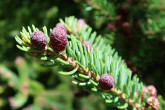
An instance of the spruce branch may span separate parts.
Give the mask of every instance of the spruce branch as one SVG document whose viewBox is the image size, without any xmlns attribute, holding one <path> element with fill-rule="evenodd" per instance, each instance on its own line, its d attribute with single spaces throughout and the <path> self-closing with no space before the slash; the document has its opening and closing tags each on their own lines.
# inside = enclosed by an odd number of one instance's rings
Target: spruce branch
<svg viewBox="0 0 165 110">
<path fill-rule="evenodd" d="M 112 2 L 111 3 L 106 0 L 100 0 L 102 1 L 98 0 L 85 0 L 87 3 L 91 5 L 99 11 L 103 13 L 105 15 L 111 20 L 114 20 L 118 18 L 116 17 L 114 17 L 113 13 L 114 15 L 114 8 Z"/>
<path fill-rule="evenodd" d="M 162 96 L 159 95 L 158 98 L 160 102 L 160 108 L 158 109 L 163 110 L 165 109 L 165 100 L 163 100 Z"/>
<path fill-rule="evenodd" d="M 119 57 L 117 52 L 113 49 L 112 49 L 107 40 L 101 36 L 96 36 L 96 32 L 92 32 L 92 28 L 87 25 L 81 28 L 82 24 L 77 26 L 77 19 L 73 17 L 67 17 L 64 21 L 60 20 L 66 28 L 68 32 L 68 36 L 69 42 L 68 42 L 65 50 L 61 52 L 56 52 L 48 45 L 43 49 L 37 49 L 33 47 L 29 41 L 31 31 L 27 32 L 24 28 L 21 34 L 22 40 L 16 35 L 16 41 L 20 44 L 16 46 L 22 50 L 28 52 L 44 52 L 40 55 L 35 56 L 39 58 L 43 61 L 52 62 L 52 65 L 58 64 L 66 68 L 70 67 L 73 70 L 69 71 L 63 71 L 57 72 L 64 75 L 71 75 L 75 80 L 71 82 L 76 85 L 82 86 L 86 89 L 101 95 L 109 105 L 117 107 L 121 109 L 128 108 L 140 109 L 144 109 L 145 104 L 149 95 L 148 93 L 144 93 L 144 97 L 142 101 L 141 97 L 143 84 L 139 80 L 138 76 L 133 76 L 133 79 L 131 79 L 132 73 L 127 67 L 123 60 Z M 115 78 L 115 83 L 114 87 L 107 91 L 100 89 L 98 81 L 99 81 L 101 75 L 106 73 L 110 74 Z M 86 40 L 93 44 L 92 48 L 83 46 L 81 42 Z M 45 36 L 49 36 L 45 26 L 44 30 Z M 33 31 L 39 30 L 33 26 Z M 159 109 L 153 106 L 156 106 L 151 104 L 152 108 Z M 28 30 L 32 30 L 29 27 Z M 48 43 L 49 45 L 49 40 Z"/>
<path fill-rule="evenodd" d="M 100 0 L 86 0 L 86 2 L 95 8 L 99 11 L 101 12 L 106 16 L 113 22 L 121 22 L 120 20 L 126 21 L 122 18 L 119 19 L 117 16 L 121 16 L 121 15 L 117 13 L 120 8 L 120 5 L 122 8 L 122 5 L 128 5 L 128 7 L 126 8 L 129 12 L 127 16 L 123 13 L 122 17 L 123 16 L 126 16 L 126 19 L 129 21 L 134 22 L 133 20 L 137 19 L 135 14 L 133 13 L 136 13 L 140 11 L 140 13 L 144 13 L 144 16 L 139 16 L 138 18 L 141 23 L 139 24 L 142 32 L 144 33 L 142 34 L 146 36 L 149 38 L 153 38 L 156 36 L 160 36 L 162 37 L 164 33 L 165 23 L 163 22 L 161 22 L 165 20 L 165 14 L 164 10 L 165 2 L 162 0 L 158 0 L 136 1 L 137 2 L 130 1 L 120 2 L 116 4 L 116 1 Z M 115 9 L 114 5 L 118 5 L 116 7 Z M 121 11 L 124 11 L 124 9 L 121 9 Z M 156 12 L 157 14 L 154 13 Z M 118 7 L 119 5 L 119 9 Z M 145 12 L 144 10 L 145 8 Z"/>
</svg>

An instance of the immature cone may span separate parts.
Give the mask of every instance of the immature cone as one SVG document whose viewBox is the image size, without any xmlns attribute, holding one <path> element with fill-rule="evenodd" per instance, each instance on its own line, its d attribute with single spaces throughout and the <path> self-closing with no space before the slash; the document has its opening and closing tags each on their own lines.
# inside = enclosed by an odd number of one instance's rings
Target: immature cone
<svg viewBox="0 0 165 110">
<path fill-rule="evenodd" d="M 109 30 L 113 30 L 115 27 L 115 25 L 113 24 L 108 24 L 107 27 Z"/>
<path fill-rule="evenodd" d="M 67 31 L 64 25 L 65 24 L 59 23 L 58 24 L 57 22 L 56 27 L 60 27 L 66 31 L 67 34 Z"/>
<path fill-rule="evenodd" d="M 59 26 L 55 27 L 54 27 L 51 33 L 50 38 L 50 43 L 53 50 L 57 52 L 63 52 L 61 51 L 65 50 L 67 42 L 68 42 L 67 35 L 65 30 Z"/>
<path fill-rule="evenodd" d="M 47 39 L 45 35 L 42 31 L 34 31 L 31 35 L 30 39 L 32 46 L 33 46 L 38 49 L 44 49 L 47 44 Z"/>
<path fill-rule="evenodd" d="M 85 20 L 83 19 L 79 19 L 76 24 L 76 32 L 78 32 L 79 25 L 80 25 L 82 29 L 86 24 Z"/>
<path fill-rule="evenodd" d="M 123 22 L 125 23 L 122 23 L 122 27 L 125 28 L 131 27 L 129 26 L 131 25 L 127 22 Z"/>
<path fill-rule="evenodd" d="M 149 85 L 147 88 L 148 92 L 149 90 L 150 96 L 155 96 L 156 98 L 157 94 L 157 90 L 156 89 L 153 85 Z"/>
<path fill-rule="evenodd" d="M 100 77 L 99 84 L 100 88 L 104 90 L 108 90 L 112 88 L 113 87 L 115 82 L 113 76 L 109 74 L 104 74 Z"/>
<path fill-rule="evenodd" d="M 83 41 L 83 43 L 81 44 L 85 45 L 85 46 L 87 49 L 89 45 L 90 49 L 94 46 L 88 41 Z"/>
<path fill-rule="evenodd" d="M 158 110 L 160 106 L 160 104 L 159 100 L 155 97 L 152 96 L 147 99 L 147 103 L 150 105 L 152 105 L 152 107 L 155 107 L 151 109 L 154 110 Z"/>
<path fill-rule="evenodd" d="M 140 27 L 142 24 L 140 20 L 138 20 L 137 23 L 138 26 Z"/>
<path fill-rule="evenodd" d="M 86 24 L 86 23 L 84 19 L 80 19 L 78 20 L 76 25 L 81 25 L 83 28 Z"/>
</svg>

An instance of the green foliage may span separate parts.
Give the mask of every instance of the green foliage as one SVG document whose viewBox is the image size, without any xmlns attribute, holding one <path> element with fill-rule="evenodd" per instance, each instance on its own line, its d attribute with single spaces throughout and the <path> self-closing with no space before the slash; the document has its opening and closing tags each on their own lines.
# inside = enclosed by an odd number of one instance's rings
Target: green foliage
<svg viewBox="0 0 165 110">
<path fill-rule="evenodd" d="M 135 101 L 132 103 L 142 103 L 141 96 L 141 93 L 143 84 L 139 82 L 139 78 L 135 75 L 132 80 L 132 72 L 128 69 L 126 65 L 121 59 L 115 51 L 116 50 L 112 49 L 108 42 L 106 44 L 106 39 L 104 39 L 101 35 L 97 36 L 96 32 L 92 32 L 92 28 L 87 25 L 82 28 L 80 28 L 80 24 L 77 32 L 76 29 L 77 31 L 76 25 L 77 21 L 78 20 L 73 17 L 68 17 L 64 21 L 60 20 L 65 26 L 70 34 L 68 34 L 68 39 L 71 39 L 70 40 L 67 45 L 66 50 L 61 54 L 58 53 L 52 50 L 51 47 L 47 46 L 48 50 L 46 50 L 43 55 L 38 56 L 42 60 L 46 61 L 44 60 L 52 61 L 52 65 L 61 64 L 61 66 L 65 67 L 70 65 L 70 67 L 74 69 L 68 72 L 61 72 L 63 71 L 57 72 L 64 75 L 72 75 L 72 77 L 77 81 L 73 81 L 72 83 L 79 86 L 84 86 L 84 89 L 93 91 L 94 92 L 101 95 L 106 101 L 106 102 L 112 106 L 116 106 L 119 108 L 127 108 L 129 104 L 129 103 L 125 101 L 129 98 L 133 99 Z M 103 91 L 98 88 L 98 82 L 94 79 L 99 75 L 105 74 L 103 73 L 107 73 L 112 74 L 115 80 L 115 88 L 117 88 L 121 90 L 125 95 L 124 101 L 119 95 L 118 91 L 114 90 L 110 92 Z M 16 40 L 20 45 L 21 46 L 17 45 L 17 46 L 20 50 L 28 52 L 42 52 L 45 50 L 40 50 L 32 48 L 29 40 L 31 31 L 30 27 L 28 32 L 24 27 L 21 33 L 21 37 L 27 41 L 27 43 L 25 43 L 17 36 L 16 35 Z M 79 39 L 90 41 L 93 45 L 93 48 L 87 48 L 83 46 Z M 93 77 L 92 73 L 90 74 L 84 73 L 88 68 L 88 71 L 92 71 L 95 76 Z M 148 96 L 146 93 L 143 97 L 147 97 L 143 100 L 145 103 Z M 39 29 L 32 25 L 33 31 L 37 30 Z M 47 27 L 43 28 L 45 34 L 47 35 L 48 37 L 46 28 Z M 141 106 L 135 106 L 136 108 L 140 108 L 144 106 L 143 104 L 139 105 Z M 79 66 L 77 67 L 71 64 L 74 62 Z M 134 95 L 136 91 L 138 95 L 136 98 Z M 46 52 L 50 50 L 51 54 L 47 53 Z M 69 58 L 73 59 L 69 62 L 68 58 Z M 78 68 L 81 71 L 77 72 Z M 82 82 L 81 78 L 85 79 Z M 62 57 L 66 56 L 66 58 Z"/>
<path fill-rule="evenodd" d="M 137 68 L 138 72 L 137 72 L 147 84 L 153 83 L 160 87 L 161 85 L 159 82 L 164 73 L 162 71 L 164 70 L 162 66 L 157 66 L 158 64 L 156 63 L 161 63 L 165 61 L 164 57 L 163 57 L 165 53 L 163 48 L 165 47 L 164 42 L 164 24 L 163 20 L 165 15 L 163 6 L 165 5 L 163 0 L 150 0 L 146 1 L 140 0 L 141 1 L 126 0 L 122 1 L 118 0 L 113 0 L 115 1 L 108 1 L 107 4 L 114 4 L 114 8 L 112 12 L 116 12 L 113 14 L 115 19 L 107 20 L 108 18 L 106 14 L 102 15 L 93 14 L 94 18 L 89 22 L 94 22 L 94 24 L 98 24 L 100 25 L 97 27 L 98 31 L 102 33 L 103 36 L 105 33 L 112 34 L 113 32 L 114 39 L 112 43 L 112 45 L 124 59 L 132 61 L 134 65 L 135 66 L 130 68 L 132 69 Z M 95 6 L 93 4 L 98 4 L 101 8 L 105 8 L 100 5 L 100 4 L 107 0 L 102 0 L 98 2 L 95 2 L 95 0 L 88 0 L 87 3 L 90 4 L 87 8 Z M 113 24 L 115 28 L 111 30 L 107 29 L 107 23 L 109 24 Z M 123 28 L 122 25 L 125 22 L 129 23 L 129 27 L 127 28 Z M 95 10 L 91 10 L 87 12 L 89 16 L 96 12 Z M 99 10 L 96 6 L 95 9 L 101 13 L 103 13 L 103 11 L 111 11 L 109 10 Z M 159 78 L 157 78 L 153 80 L 153 78 L 157 77 L 157 74 L 160 74 Z M 95 3 L 91 4 L 89 1 L 93 1 Z M 112 13 L 108 13 L 110 17 L 111 15 L 112 17 Z M 92 27 L 96 28 L 96 25 Z M 164 92 L 161 89 L 162 93 Z M 84 6 L 83 10 L 86 6 Z"/>
<path fill-rule="evenodd" d="M 164 38 L 164 4 L 164 0 L 139 0 L 141 1 L 133 0 L 112 0 L 114 1 L 106 0 L 57 0 L 53 1 L 41 0 L 30 0 L 18 1 L 6 0 L 4 1 L 0 1 L 0 39 L 0 66 L 0 109 L 8 110 L 13 109 L 33 109 L 37 110 L 46 109 L 71 109 L 69 110 L 78 109 L 100 110 L 111 109 L 117 109 L 116 106 L 121 109 L 126 108 L 131 108 L 130 103 L 123 101 L 124 99 L 133 98 L 136 103 L 144 104 L 139 96 L 142 94 L 142 84 L 152 84 L 157 87 L 157 92 L 163 95 L 158 97 L 160 102 L 160 110 L 164 110 L 164 89 L 165 85 L 164 78 L 165 47 Z M 63 53 L 74 60 L 75 64 L 79 66 L 79 68 L 75 68 L 71 63 L 65 60 L 60 54 L 53 51 L 49 46 L 48 50 L 53 54 L 48 54 L 43 50 L 33 49 L 30 44 L 29 38 L 32 32 L 38 28 L 33 27 L 26 27 L 30 24 L 33 24 L 44 32 L 48 40 L 52 29 L 58 21 L 59 18 L 63 18 L 59 20 L 64 24 L 68 31 L 69 42 L 66 49 Z M 115 80 L 115 87 L 121 90 L 124 95 L 123 100 L 119 91 L 115 89 L 111 91 L 104 91 L 99 88 L 97 80 L 89 74 L 84 74 L 85 69 L 88 69 L 97 75 L 100 75 L 106 72 L 114 76 Z M 76 24 L 77 19 L 71 17 L 64 19 L 65 16 L 70 16 L 73 15 L 79 18 L 84 18 L 85 20 L 91 27 L 87 25 L 84 27 L 78 26 L 78 30 Z M 26 58 L 26 64 L 20 65 L 15 64 L 14 61 L 18 55 Z M 25 79 L 29 79 L 27 81 L 30 86 L 27 90 L 29 94 L 23 93 L 19 88 L 21 88 Z M 93 93 L 89 96 L 85 98 L 78 98 L 73 92 L 78 90 L 78 97 L 82 95 L 84 96 L 84 90 Z M 86 48 L 80 43 L 85 40 L 86 40 L 93 44 L 93 49 Z M 107 28 L 107 24 L 115 24 L 115 28 L 111 30 Z M 17 47 L 26 52 L 25 54 L 18 50 L 15 45 L 15 39 L 18 43 Z M 121 27 L 124 22 L 130 23 L 130 27 Z M 19 107 L 14 107 L 10 102 L 14 101 Z M 29 43 L 28 44 L 21 40 L 23 36 Z M 21 26 L 25 26 L 22 31 L 23 32 L 19 34 Z M 71 76 L 72 81 L 67 77 L 62 76 L 65 75 Z M 144 98 L 146 101 L 149 95 L 147 93 Z M 132 67 L 126 61 L 132 61 Z M 41 52 L 45 52 L 41 55 L 34 55 Z M 12 73 L 9 79 L 7 72 Z M 14 81 L 17 86 L 12 86 Z M 77 86 L 71 86 L 71 82 Z M 137 93 L 131 92 L 129 91 L 139 91 Z M 121 59 L 124 58 L 127 64 Z M 6 72 L 2 72 L 3 68 Z M 101 97 L 97 97 L 98 93 Z M 103 102 L 107 102 L 106 106 Z M 135 69 L 139 70 L 134 72 Z M 41 102 L 45 102 L 45 105 Z M 152 107 L 148 107 L 150 110 Z M 111 108 L 113 106 L 116 108 Z"/>
<path fill-rule="evenodd" d="M 160 110 L 164 110 L 165 108 L 165 100 L 163 100 L 162 96 L 158 96 L 158 98 L 160 102 Z"/>
</svg>

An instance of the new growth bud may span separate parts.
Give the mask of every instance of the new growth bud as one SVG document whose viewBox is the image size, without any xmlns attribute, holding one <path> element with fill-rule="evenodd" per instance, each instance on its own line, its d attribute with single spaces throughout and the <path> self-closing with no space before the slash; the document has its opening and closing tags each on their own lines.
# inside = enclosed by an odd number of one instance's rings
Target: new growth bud
<svg viewBox="0 0 165 110">
<path fill-rule="evenodd" d="M 152 85 L 149 85 L 147 88 L 148 92 L 149 90 L 150 96 L 157 96 L 157 92 L 156 88 Z"/>
<path fill-rule="evenodd" d="M 88 41 L 83 41 L 83 43 L 81 44 L 85 45 L 85 46 L 87 49 L 89 45 L 90 49 L 94 46 Z"/>
<path fill-rule="evenodd" d="M 54 27 L 51 33 L 50 38 L 50 43 L 53 50 L 57 52 L 63 52 L 61 51 L 65 50 L 67 42 L 68 42 L 67 35 L 65 30 L 59 26 L 55 26 L 57 27 Z"/>
<path fill-rule="evenodd" d="M 83 19 L 79 19 L 76 24 L 76 32 L 78 32 L 79 25 L 80 26 L 81 26 L 82 29 L 86 24 L 85 20 Z"/>
<path fill-rule="evenodd" d="M 47 44 L 47 39 L 45 35 L 42 31 L 34 31 L 31 35 L 30 41 L 31 41 L 32 46 L 33 46 L 38 49 L 44 49 Z"/>
<path fill-rule="evenodd" d="M 81 25 L 83 28 L 86 24 L 86 23 L 84 19 L 80 19 L 77 21 L 77 25 Z"/>
<path fill-rule="evenodd" d="M 128 22 L 124 22 L 122 25 L 123 28 L 127 28 L 131 26 L 130 25 Z"/>
<path fill-rule="evenodd" d="M 115 25 L 113 24 L 108 24 L 107 27 L 109 30 L 113 30 L 115 27 Z"/>
<path fill-rule="evenodd" d="M 104 74 L 100 77 L 99 84 L 100 88 L 104 90 L 108 90 L 112 88 L 113 87 L 115 82 L 113 76 L 109 74 Z"/>
<path fill-rule="evenodd" d="M 56 27 L 60 27 L 66 31 L 67 34 L 67 31 L 64 25 L 65 24 L 59 23 L 58 24 L 57 22 Z"/>
</svg>

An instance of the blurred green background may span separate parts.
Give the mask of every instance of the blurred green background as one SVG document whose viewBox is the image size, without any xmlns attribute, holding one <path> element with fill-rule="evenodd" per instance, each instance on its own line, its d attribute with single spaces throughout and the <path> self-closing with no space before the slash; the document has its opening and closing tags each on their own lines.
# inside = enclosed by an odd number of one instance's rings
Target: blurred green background
<svg viewBox="0 0 165 110">
<path fill-rule="evenodd" d="M 53 0 L 55 1 L 47 0 L 0 0 L 0 110 L 23 110 L 21 109 L 44 110 L 102 110 L 109 109 L 109 107 L 105 105 L 101 97 L 96 95 L 85 92 L 79 87 L 73 86 L 71 83 L 71 78 L 56 74 L 57 70 L 61 67 L 47 67 L 41 66 L 39 61 L 31 55 L 23 52 L 16 48 L 15 35 L 19 35 L 19 33 L 22 28 L 22 26 L 26 27 L 33 24 L 40 29 L 44 26 L 47 26 L 48 29 L 54 27 L 56 23 L 58 23 L 60 18 L 64 19 L 67 16 L 71 16 L 73 15 L 78 18 L 83 18 L 90 25 L 100 34 L 104 35 L 111 40 L 110 44 L 115 48 L 124 59 L 131 62 L 131 69 L 136 70 L 135 72 L 146 85 L 153 84 L 157 89 L 158 93 L 165 97 L 165 82 L 164 77 L 165 71 L 164 67 L 165 63 L 165 38 L 164 29 L 162 33 L 160 32 L 151 37 L 151 35 L 145 35 L 140 27 L 132 26 L 137 31 L 131 30 L 134 34 L 128 37 L 123 34 L 119 25 L 118 24 L 117 31 L 107 29 L 107 24 L 114 21 L 113 20 L 109 21 L 107 19 L 103 14 L 94 9 L 88 4 L 83 2 L 83 0 Z M 134 14 L 131 15 L 126 19 L 130 21 L 134 19 L 136 15 L 136 10 L 134 10 Z M 144 26 L 146 17 L 138 15 L 141 20 Z M 114 10 L 116 10 L 123 3 L 119 1 Z M 149 13 L 143 9 L 141 10 L 144 14 Z M 126 1 L 123 1 L 127 4 L 130 4 Z M 30 90 L 26 91 L 29 86 Z M 12 75 L 14 79 L 11 78 Z"/>
</svg>

